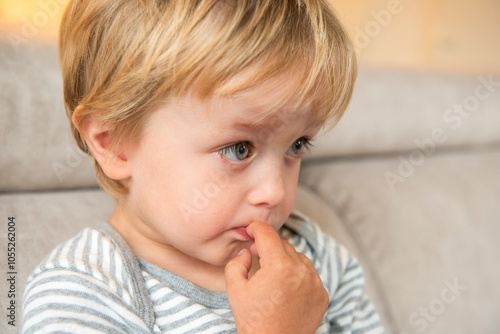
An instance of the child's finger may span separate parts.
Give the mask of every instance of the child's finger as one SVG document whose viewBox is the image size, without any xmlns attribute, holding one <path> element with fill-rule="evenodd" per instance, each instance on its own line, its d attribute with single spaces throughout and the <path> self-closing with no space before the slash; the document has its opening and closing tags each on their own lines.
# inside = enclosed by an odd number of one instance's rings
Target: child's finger
<svg viewBox="0 0 500 334">
<path fill-rule="evenodd" d="M 258 254 L 261 259 L 263 258 L 270 257 L 277 255 L 284 255 L 285 251 L 281 240 L 278 234 L 273 227 L 266 223 L 257 221 L 251 223 L 247 228 L 247 232 L 250 236 L 254 238 Z"/>
<path fill-rule="evenodd" d="M 247 281 L 248 279 L 248 273 L 250 270 L 252 265 L 252 261 L 250 253 L 244 248 L 239 254 L 228 262 L 225 267 L 226 288 L 228 291 L 233 288 Z"/>
<path fill-rule="evenodd" d="M 300 260 L 299 255 L 299 254 L 293 246 L 286 240 L 282 239 L 282 244 L 286 254 L 292 258 Z"/>
</svg>

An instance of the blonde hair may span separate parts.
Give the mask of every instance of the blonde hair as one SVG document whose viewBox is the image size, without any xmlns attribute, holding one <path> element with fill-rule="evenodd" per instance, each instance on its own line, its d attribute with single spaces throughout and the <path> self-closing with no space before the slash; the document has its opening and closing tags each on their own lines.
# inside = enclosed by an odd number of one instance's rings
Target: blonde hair
<svg viewBox="0 0 500 334">
<path fill-rule="evenodd" d="M 63 78 L 65 106 L 69 119 L 75 112 L 76 126 L 71 124 L 72 132 L 80 148 L 90 154 L 86 143 L 77 129 L 87 117 L 92 116 L 96 121 L 111 125 L 110 135 L 113 145 L 130 143 L 140 138 L 141 128 L 150 113 L 166 98 L 179 96 L 188 92 L 201 99 L 214 95 L 227 96 L 247 89 L 292 69 L 301 71 L 305 79 L 296 82 L 301 97 L 316 101 L 317 111 L 325 122 L 340 119 L 351 97 L 357 71 L 354 49 L 341 23 L 327 0 L 171 0 L 71 0 L 61 22 L 59 40 L 59 55 Z M 97 178 L 102 187 L 116 197 L 128 191 L 120 181 L 108 178 L 94 158 Z M 234 80 L 236 75 L 256 69 L 243 80 Z"/>
</svg>

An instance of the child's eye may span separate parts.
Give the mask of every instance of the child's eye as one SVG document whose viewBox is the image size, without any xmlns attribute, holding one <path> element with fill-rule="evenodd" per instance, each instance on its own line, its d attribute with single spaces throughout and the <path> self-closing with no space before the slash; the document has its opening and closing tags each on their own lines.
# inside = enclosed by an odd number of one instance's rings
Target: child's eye
<svg viewBox="0 0 500 334">
<path fill-rule="evenodd" d="M 246 159 L 251 155 L 250 148 L 250 143 L 248 142 L 240 142 L 224 148 L 220 150 L 220 154 L 233 161 L 241 161 Z"/>
<path fill-rule="evenodd" d="M 304 137 L 300 137 L 302 138 L 297 139 L 288 149 L 286 153 L 288 155 L 294 157 L 298 156 L 302 153 L 304 149 L 308 149 L 311 145 L 308 139 Z"/>
</svg>

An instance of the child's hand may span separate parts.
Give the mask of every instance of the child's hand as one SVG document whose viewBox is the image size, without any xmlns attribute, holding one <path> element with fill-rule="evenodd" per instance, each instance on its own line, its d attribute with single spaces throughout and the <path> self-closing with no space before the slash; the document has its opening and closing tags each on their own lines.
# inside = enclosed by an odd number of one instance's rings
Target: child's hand
<svg viewBox="0 0 500 334">
<path fill-rule="evenodd" d="M 313 264 L 306 256 L 298 252 L 286 241 L 281 239 L 274 229 L 268 224 L 260 222 L 254 222 L 247 229 L 250 236 L 254 237 L 260 260 L 261 269 L 256 272 L 254 276 L 248 279 L 248 273 L 251 267 L 251 257 L 248 251 L 244 250 L 226 265 L 225 270 L 227 294 L 234 316 L 238 333 L 315 333 L 328 306 L 329 297 Z"/>
</svg>

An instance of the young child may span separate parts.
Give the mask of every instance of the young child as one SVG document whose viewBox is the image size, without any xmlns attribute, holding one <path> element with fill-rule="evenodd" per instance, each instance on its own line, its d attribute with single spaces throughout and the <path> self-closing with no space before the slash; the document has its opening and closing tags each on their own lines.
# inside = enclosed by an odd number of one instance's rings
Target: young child
<svg viewBox="0 0 500 334">
<path fill-rule="evenodd" d="M 317 225 L 298 213 L 292 213 L 301 159 L 311 140 L 324 125 L 334 123 L 341 117 L 351 96 L 356 74 L 355 56 L 350 42 L 327 0 L 192 0 L 74 0 L 69 3 L 60 28 L 60 60 L 63 76 L 66 109 L 77 144 L 94 158 L 97 177 L 102 187 L 116 199 L 116 208 L 106 224 L 83 230 L 79 235 L 57 247 L 33 272 L 27 283 L 23 307 L 23 332 L 123 333 L 383 333 L 378 316 L 363 291 L 364 281 L 359 264 L 338 244 L 320 231 Z"/>
</svg>

